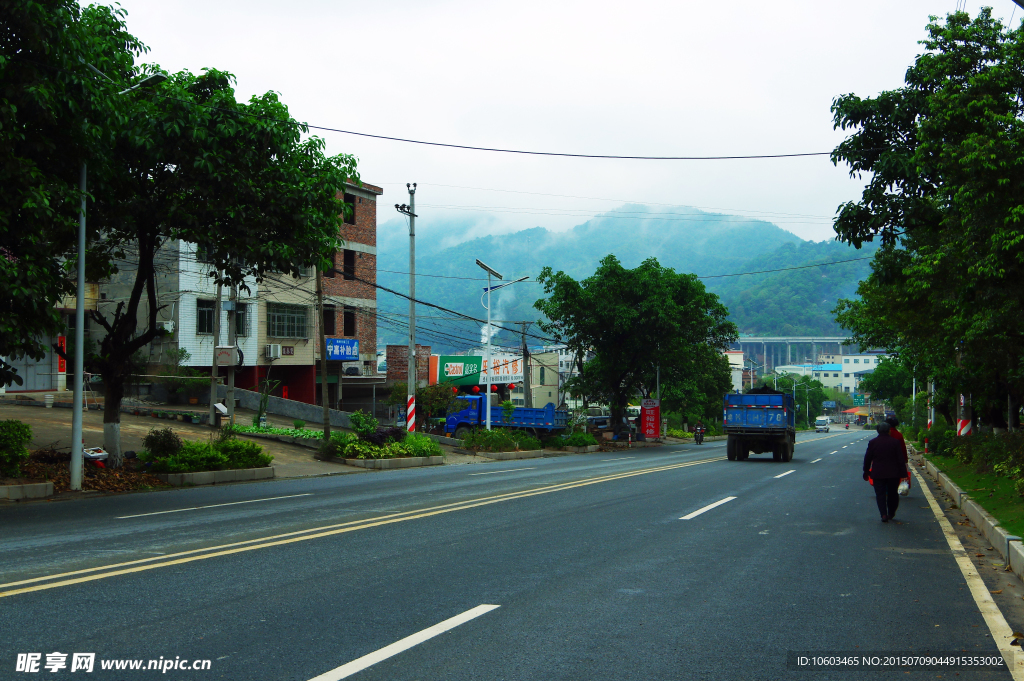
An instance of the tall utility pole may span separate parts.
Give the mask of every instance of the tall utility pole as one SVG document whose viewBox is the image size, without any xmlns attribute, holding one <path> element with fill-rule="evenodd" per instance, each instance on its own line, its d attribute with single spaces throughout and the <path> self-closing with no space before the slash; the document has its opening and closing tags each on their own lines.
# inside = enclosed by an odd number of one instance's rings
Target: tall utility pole
<svg viewBox="0 0 1024 681">
<path fill-rule="evenodd" d="M 327 367 L 328 366 L 325 321 L 324 316 L 323 289 L 323 281 L 319 264 L 315 270 L 317 303 L 316 308 L 318 317 L 319 343 L 321 358 L 321 396 L 323 409 L 324 439 L 325 443 L 330 441 L 331 431 L 328 394 L 329 395 Z"/>
<path fill-rule="evenodd" d="M 228 329 L 228 345 L 234 348 L 237 346 L 237 295 L 238 289 L 237 284 L 233 284 L 231 289 L 230 300 L 227 317 Z M 235 382 L 235 369 L 237 362 L 233 360 L 228 369 L 228 379 L 226 397 L 230 425 L 234 426 L 234 410 L 235 400 L 234 396 Z"/>
<path fill-rule="evenodd" d="M 521 322 L 522 354 L 523 352 L 523 376 L 524 406 L 527 408 L 533 408 L 531 377 L 532 370 L 529 352 L 528 350 L 526 336 L 529 322 Z"/>
<path fill-rule="evenodd" d="M 72 452 L 70 464 L 70 489 L 74 491 L 82 490 L 83 464 L 84 459 L 83 448 L 82 404 L 84 397 L 84 335 L 85 313 L 84 307 L 85 279 L 86 209 L 87 171 L 86 164 L 83 160 L 80 176 L 80 221 L 78 239 L 77 285 L 75 318 L 76 322 L 75 330 L 74 363 L 75 374 L 73 398 L 74 402 L 72 425 Z"/>
<path fill-rule="evenodd" d="M 219 281 L 217 285 L 216 300 L 213 311 L 213 350 L 212 348 L 213 358 L 211 372 L 209 418 L 211 427 L 216 423 L 216 415 L 217 411 L 215 406 L 217 399 L 217 384 L 219 373 L 219 368 L 217 362 L 217 348 L 220 342 L 220 318 L 222 302 L 222 285 Z"/>
<path fill-rule="evenodd" d="M 396 210 L 405 215 L 409 218 L 410 247 L 409 252 L 409 333 L 407 407 L 406 414 L 408 432 L 415 432 L 415 396 L 417 381 L 417 371 L 415 337 L 415 201 L 416 183 L 407 184 L 409 196 L 409 205 L 396 205 Z"/>
</svg>

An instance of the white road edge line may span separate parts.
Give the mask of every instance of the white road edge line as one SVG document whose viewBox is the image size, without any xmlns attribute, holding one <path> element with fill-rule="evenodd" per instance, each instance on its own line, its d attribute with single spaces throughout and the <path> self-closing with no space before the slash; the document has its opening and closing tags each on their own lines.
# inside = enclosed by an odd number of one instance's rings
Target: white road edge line
<svg viewBox="0 0 1024 681">
<path fill-rule="evenodd" d="M 427 640 L 500 607 L 499 605 L 482 604 L 463 613 L 414 634 L 311 679 L 310 681 L 339 681 L 367 668 L 379 662 L 394 656 Z"/>
<path fill-rule="evenodd" d="M 777 479 L 783 477 L 792 473 L 795 472 L 795 468 L 785 472 L 775 476 L 772 476 Z"/>
<path fill-rule="evenodd" d="M 537 467 L 522 467 L 524 468 L 513 469 L 509 469 L 498 471 L 492 471 L 480 473 L 475 473 L 469 474 L 470 476 L 483 475 L 502 473 L 522 471 L 523 470 L 532 470 Z"/>
<path fill-rule="evenodd" d="M 622 457 L 610 459 L 600 460 L 602 462 L 613 461 L 631 459 L 636 458 L 631 456 L 629 457 Z"/>
<path fill-rule="evenodd" d="M 708 505 L 695 511 L 680 518 L 680 520 L 688 520 L 737 498 L 733 496 L 730 496 L 714 503 Z"/>
<path fill-rule="evenodd" d="M 912 470 L 943 533 L 975 601 L 1012 676 L 1015 681 L 1024 681 L 1024 662 L 1016 659 L 1020 652 L 1009 645 L 1013 631 L 996 604 L 983 580 L 978 574 L 954 530 L 942 511 L 923 478 L 916 470 Z"/>
<path fill-rule="evenodd" d="M 819 458 L 810 462 L 811 464 L 816 463 L 822 460 L 823 459 Z"/>
<path fill-rule="evenodd" d="M 188 511 L 227 506 L 252 503 L 298 497 L 311 496 L 311 493 L 298 494 L 268 498 L 235 502 L 231 502 L 202 506 L 139 514 L 115 517 L 115 519 L 127 519 L 140 517 L 174 513 Z"/>
</svg>

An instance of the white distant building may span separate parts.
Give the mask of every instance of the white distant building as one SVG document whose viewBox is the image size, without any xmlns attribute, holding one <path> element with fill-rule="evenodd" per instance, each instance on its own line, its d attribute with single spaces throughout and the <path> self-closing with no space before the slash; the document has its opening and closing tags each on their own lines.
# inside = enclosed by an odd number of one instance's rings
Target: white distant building
<svg viewBox="0 0 1024 681">
<path fill-rule="evenodd" d="M 871 373 L 887 355 L 878 351 L 852 355 L 819 355 L 821 362 L 813 365 L 807 364 L 779 365 L 775 370 L 779 375 L 787 373 L 812 377 L 827 387 L 839 389 L 846 393 L 858 393 L 858 386 L 863 377 Z"/>
<path fill-rule="evenodd" d="M 733 391 L 742 391 L 743 387 L 743 379 L 744 351 L 736 351 L 730 350 L 723 353 L 729 361 L 731 377 L 731 383 Z"/>
</svg>

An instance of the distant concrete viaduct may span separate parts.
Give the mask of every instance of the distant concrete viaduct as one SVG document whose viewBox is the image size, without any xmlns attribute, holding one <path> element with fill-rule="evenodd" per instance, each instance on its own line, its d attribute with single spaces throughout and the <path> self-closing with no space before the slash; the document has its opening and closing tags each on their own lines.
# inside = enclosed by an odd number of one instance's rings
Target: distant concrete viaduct
<svg viewBox="0 0 1024 681">
<path fill-rule="evenodd" d="M 857 350 L 847 349 L 845 353 L 843 343 L 849 340 L 844 336 L 780 336 L 758 337 L 741 335 L 739 341 L 733 344 L 732 349 L 744 351 L 744 359 L 751 359 L 757 364 L 766 366 L 758 372 L 772 372 L 777 366 L 795 364 L 816 363 L 819 353 L 839 355 L 846 354 L 854 354 Z"/>
</svg>

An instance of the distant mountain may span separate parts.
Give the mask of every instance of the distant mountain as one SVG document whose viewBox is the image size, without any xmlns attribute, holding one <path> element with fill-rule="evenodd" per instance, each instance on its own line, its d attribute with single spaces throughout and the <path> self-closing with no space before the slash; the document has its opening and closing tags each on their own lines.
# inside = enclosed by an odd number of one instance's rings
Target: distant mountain
<svg viewBox="0 0 1024 681">
<path fill-rule="evenodd" d="M 688 207 L 658 208 L 629 204 L 561 233 L 539 227 L 507 234 L 470 238 L 480 225 L 469 220 L 417 228 L 417 273 L 467 279 L 417 276 L 416 297 L 481 319 L 487 314 L 480 302 L 483 272 L 474 264 L 477 258 L 503 274 L 506 280 L 537 275 L 545 264 L 579 279 L 591 275 L 602 257 L 612 252 L 630 269 L 650 256 L 674 270 L 706 276 L 776 269 L 869 256 L 872 252 L 859 251 L 835 242 L 807 242 L 769 222 L 745 217 L 711 213 Z M 840 265 L 767 274 L 705 279 L 708 289 L 720 295 L 742 332 L 757 334 L 837 333 L 829 312 L 839 297 L 853 296 L 858 280 L 868 274 L 867 260 Z M 392 221 L 378 230 L 378 284 L 404 293 L 408 292 L 408 230 Z M 418 305 L 419 341 L 445 350 L 481 342 L 480 324 L 430 319 L 447 314 Z M 535 321 L 539 315 L 532 305 L 543 292 L 537 283 L 523 282 L 494 293 L 494 319 Z M 407 301 L 381 291 L 379 298 L 379 344 L 406 342 Z M 494 342 L 514 345 L 511 335 L 502 331 Z"/>
</svg>

